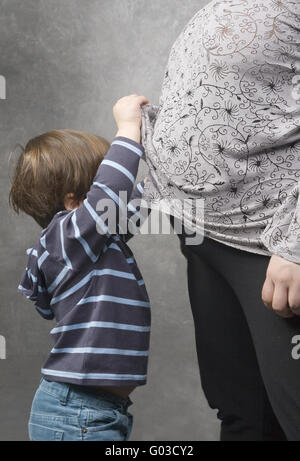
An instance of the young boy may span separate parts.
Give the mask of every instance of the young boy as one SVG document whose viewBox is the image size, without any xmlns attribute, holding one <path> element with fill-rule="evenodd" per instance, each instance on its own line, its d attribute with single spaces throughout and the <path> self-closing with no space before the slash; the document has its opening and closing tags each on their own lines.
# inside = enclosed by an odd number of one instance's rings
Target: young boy
<svg viewBox="0 0 300 461">
<path fill-rule="evenodd" d="M 21 210 L 33 217 L 43 228 L 41 237 L 35 246 L 27 251 L 29 255 L 27 267 L 19 288 L 25 296 L 35 302 L 36 309 L 46 319 L 56 319 L 57 325 L 52 331 L 54 346 L 42 370 L 42 379 L 33 401 L 29 424 L 30 439 L 38 441 L 64 440 L 75 441 L 117 441 L 128 440 L 132 425 L 132 415 L 127 411 L 131 402 L 129 396 L 136 386 L 146 384 L 150 328 L 150 305 L 144 282 L 131 251 L 125 243 L 131 234 L 110 233 L 104 218 L 108 199 L 115 204 L 115 219 L 118 226 L 119 211 L 126 212 L 128 220 L 137 211 L 131 203 L 127 205 L 119 197 L 120 192 L 126 192 L 128 197 L 135 198 L 142 195 L 143 184 L 134 185 L 140 159 L 144 152 L 141 142 L 141 105 L 150 103 L 144 96 L 132 95 L 119 100 L 114 107 L 114 116 L 119 130 L 111 146 L 104 138 L 70 130 L 60 130 L 47 133 L 29 141 L 18 161 L 10 193 L 10 202 L 17 213 Z"/>
</svg>

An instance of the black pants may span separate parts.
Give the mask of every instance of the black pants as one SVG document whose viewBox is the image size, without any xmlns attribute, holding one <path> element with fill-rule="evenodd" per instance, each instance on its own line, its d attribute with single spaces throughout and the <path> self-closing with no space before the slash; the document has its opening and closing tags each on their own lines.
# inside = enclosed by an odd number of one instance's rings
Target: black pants
<svg viewBox="0 0 300 461">
<path fill-rule="evenodd" d="M 261 297 L 261 292 L 270 258 L 238 250 L 206 238 L 202 245 L 186 247 L 182 242 L 182 250 L 188 261 L 188 279 L 190 299 L 194 318 L 198 359 L 203 389 L 211 407 L 218 410 L 218 416 L 221 421 L 221 441 L 275 441 L 283 440 L 300 441 L 300 361 L 292 358 L 292 338 L 300 333 L 300 318 L 284 319 L 279 317 L 264 306 Z"/>
</svg>

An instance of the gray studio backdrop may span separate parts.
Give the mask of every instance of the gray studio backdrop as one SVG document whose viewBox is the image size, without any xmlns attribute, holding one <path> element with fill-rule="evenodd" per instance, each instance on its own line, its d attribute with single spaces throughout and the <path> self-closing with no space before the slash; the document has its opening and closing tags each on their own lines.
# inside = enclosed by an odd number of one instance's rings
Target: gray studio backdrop
<svg viewBox="0 0 300 461">
<path fill-rule="evenodd" d="M 7 100 L 0 100 L 1 216 L 1 269 L 0 334 L 6 338 L 6 360 L 0 360 L 0 440 L 27 440 L 27 421 L 32 399 L 40 378 L 40 368 L 48 353 L 51 343 L 49 332 L 53 325 L 39 317 L 31 303 L 17 293 L 17 286 L 26 263 L 25 250 L 33 244 L 39 235 L 39 228 L 30 218 L 14 216 L 7 204 L 9 184 L 8 153 L 18 143 L 24 143 L 31 137 L 51 129 L 72 128 L 97 133 L 112 141 L 116 132 L 111 106 L 120 98 L 131 93 L 145 94 L 153 104 L 157 104 L 170 49 L 181 30 L 197 11 L 206 4 L 207 0 L 84 0 L 0 0 L 0 74 L 5 76 L 7 84 Z M 215 413 L 208 408 L 201 389 L 195 351 L 193 323 L 188 300 L 185 259 L 180 254 L 177 236 L 139 236 L 131 244 L 145 278 L 152 301 L 153 325 L 148 386 L 136 390 L 133 397 L 135 422 L 132 440 L 217 440 L 219 429 Z"/>
</svg>

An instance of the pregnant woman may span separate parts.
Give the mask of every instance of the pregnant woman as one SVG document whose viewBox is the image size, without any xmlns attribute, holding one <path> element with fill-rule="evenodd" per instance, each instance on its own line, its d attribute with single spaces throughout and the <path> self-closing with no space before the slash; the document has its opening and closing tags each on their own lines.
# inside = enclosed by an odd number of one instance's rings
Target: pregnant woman
<svg viewBox="0 0 300 461">
<path fill-rule="evenodd" d="M 294 87 L 300 66 L 300 0 L 225 0 L 211 2 L 193 17 L 173 46 L 166 71 L 159 106 L 146 105 L 143 109 L 143 140 L 151 173 L 146 186 L 146 198 L 157 201 L 164 199 L 205 199 L 204 240 L 203 245 L 181 245 L 188 262 L 189 293 L 194 317 L 198 358 L 203 389 L 211 407 L 218 410 L 218 416 L 221 421 L 221 441 L 247 441 L 300 440 L 300 363 L 296 345 L 300 338 L 300 210 L 299 188 L 300 168 L 300 104 Z"/>
</svg>

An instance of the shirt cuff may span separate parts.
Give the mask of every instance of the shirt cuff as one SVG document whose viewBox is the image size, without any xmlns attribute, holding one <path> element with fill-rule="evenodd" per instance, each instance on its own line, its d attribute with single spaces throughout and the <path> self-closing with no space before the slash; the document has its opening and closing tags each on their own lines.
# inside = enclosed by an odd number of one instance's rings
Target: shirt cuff
<svg viewBox="0 0 300 461">
<path fill-rule="evenodd" d="M 145 155 L 145 151 L 144 147 L 141 143 L 137 143 L 137 142 L 129 138 L 127 138 L 122 136 L 119 136 L 115 137 L 114 141 L 118 141 L 117 140 L 125 142 L 130 144 L 134 147 L 140 150 L 141 151 L 143 156 Z"/>
</svg>

